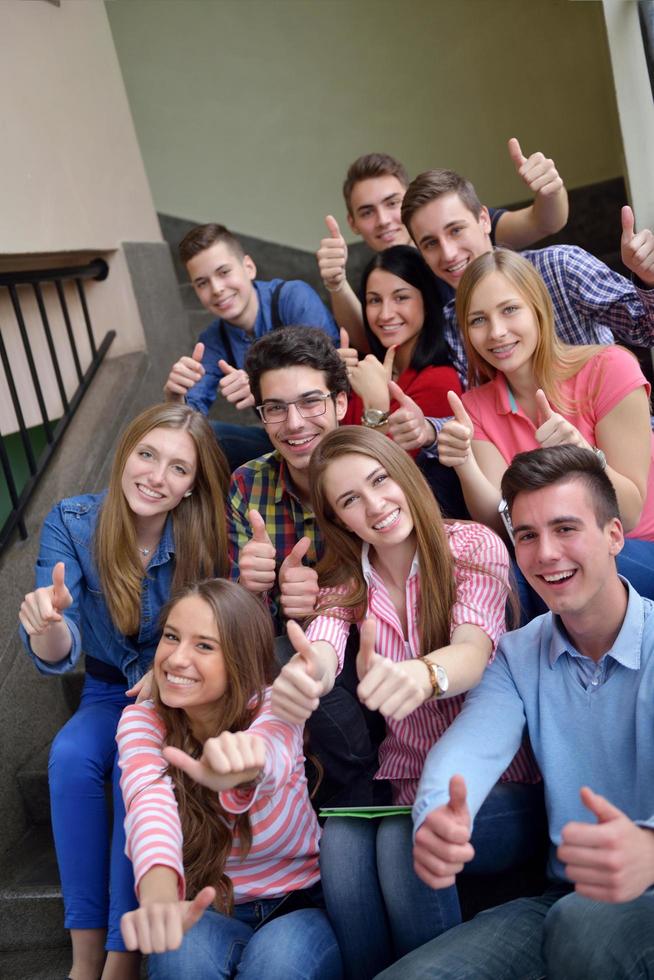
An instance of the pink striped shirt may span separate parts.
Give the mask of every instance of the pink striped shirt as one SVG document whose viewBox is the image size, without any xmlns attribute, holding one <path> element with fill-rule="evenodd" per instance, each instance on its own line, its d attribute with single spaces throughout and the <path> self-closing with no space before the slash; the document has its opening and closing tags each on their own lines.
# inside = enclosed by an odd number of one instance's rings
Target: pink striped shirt
<svg viewBox="0 0 654 980">
<path fill-rule="evenodd" d="M 509 556 L 505 546 L 496 534 L 486 526 L 474 523 L 450 523 L 445 525 L 449 546 L 455 561 L 456 600 L 452 612 L 451 635 L 459 625 L 470 624 L 482 629 L 492 642 L 494 655 L 497 642 L 505 630 L 505 616 L 508 587 Z M 379 750 L 380 766 L 375 778 L 392 781 L 394 803 L 412 805 L 428 751 L 461 710 L 465 694 L 449 698 L 427 701 L 402 721 L 386 720 L 387 734 Z M 368 588 L 368 614 L 374 615 L 377 621 L 376 652 L 396 662 L 422 656 L 430 652 L 420 648 L 418 616 L 420 597 L 420 574 L 417 554 L 412 564 L 405 590 L 408 636 L 405 641 L 400 620 L 384 583 L 369 561 L 369 545 L 364 543 L 362 549 L 362 569 Z M 354 618 L 352 610 L 336 608 L 332 612 L 318 616 L 307 628 L 308 639 L 328 641 L 335 649 L 341 670 L 349 628 Z M 502 779 L 506 781 L 538 782 L 540 775 L 528 747 L 520 750 Z"/>
<path fill-rule="evenodd" d="M 320 829 L 309 799 L 304 771 L 303 728 L 274 717 L 270 710 L 270 692 L 268 688 L 262 710 L 249 728 L 266 742 L 266 760 L 259 783 L 251 789 L 234 789 L 218 794 L 220 804 L 228 814 L 240 814 L 249 809 L 252 832 L 252 846 L 246 857 L 242 856 L 237 833 L 225 869 L 233 883 L 235 904 L 262 898 L 279 897 L 289 892 L 309 887 L 319 880 L 318 860 Z M 125 708 L 117 732 L 121 784 L 125 805 L 126 854 L 133 862 L 137 893 L 142 876 L 157 864 L 174 869 L 178 875 L 180 899 L 185 895 L 185 884 L 182 857 L 182 833 L 172 781 L 167 772 L 168 765 L 162 754 L 166 736 L 164 725 L 152 702 L 148 701 Z"/>
</svg>

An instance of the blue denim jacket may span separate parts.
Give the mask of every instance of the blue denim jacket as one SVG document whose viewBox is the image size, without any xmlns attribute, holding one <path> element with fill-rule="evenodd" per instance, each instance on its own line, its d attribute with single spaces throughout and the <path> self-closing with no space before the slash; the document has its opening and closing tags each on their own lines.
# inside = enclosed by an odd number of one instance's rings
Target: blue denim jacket
<svg viewBox="0 0 654 980">
<path fill-rule="evenodd" d="M 45 674 L 59 674 L 73 668 L 82 652 L 121 670 L 131 687 L 150 667 L 160 635 L 158 622 L 161 608 L 168 601 L 175 564 L 172 518 L 168 518 L 157 549 L 153 556 L 143 580 L 141 598 L 141 620 L 138 635 L 126 636 L 120 633 L 112 621 L 103 596 L 94 557 L 94 530 L 105 493 L 97 495 L 84 495 L 65 499 L 55 506 L 46 517 L 41 533 L 40 550 L 35 571 L 35 588 L 52 585 L 52 568 L 59 561 L 65 562 L 65 583 L 75 601 L 63 615 L 72 635 L 72 646 L 68 657 L 54 664 L 43 662 L 32 651 L 28 635 L 21 626 L 20 630 L 23 643 L 39 671 Z"/>
</svg>

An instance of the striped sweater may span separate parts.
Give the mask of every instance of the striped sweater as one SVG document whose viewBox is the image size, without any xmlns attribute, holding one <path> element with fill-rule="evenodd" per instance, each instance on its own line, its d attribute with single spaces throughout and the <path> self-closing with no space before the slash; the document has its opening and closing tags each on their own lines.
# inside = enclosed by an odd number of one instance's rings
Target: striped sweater
<svg viewBox="0 0 654 980">
<path fill-rule="evenodd" d="M 249 810 L 252 833 L 252 847 L 244 858 L 237 834 L 224 869 L 233 882 L 235 904 L 262 898 L 279 897 L 289 892 L 309 887 L 319 880 L 318 858 L 320 829 L 309 800 L 304 772 L 302 727 L 279 720 L 270 713 L 270 693 L 268 689 L 260 713 L 249 728 L 266 742 L 266 760 L 259 783 L 251 789 L 234 789 L 219 793 L 219 802 L 227 813 L 237 815 Z M 133 863 L 137 894 L 142 876 L 157 864 L 174 869 L 178 875 L 180 899 L 186 894 L 182 857 L 182 833 L 172 781 L 167 772 L 168 765 L 162 754 L 166 735 L 163 723 L 151 701 L 128 706 L 124 711 L 117 732 L 121 784 L 125 805 L 126 854 Z"/>
</svg>

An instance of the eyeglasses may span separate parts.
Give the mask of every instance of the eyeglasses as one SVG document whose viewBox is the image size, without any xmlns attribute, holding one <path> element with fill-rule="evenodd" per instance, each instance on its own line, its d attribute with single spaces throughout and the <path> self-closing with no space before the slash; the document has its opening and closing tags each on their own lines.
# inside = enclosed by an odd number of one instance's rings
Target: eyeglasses
<svg viewBox="0 0 654 980">
<path fill-rule="evenodd" d="M 277 401 L 269 401 L 255 407 L 264 423 L 279 423 L 287 420 L 289 406 L 294 405 L 302 418 L 310 418 L 323 415 L 326 411 L 327 400 L 334 397 L 333 393 L 321 394 L 315 393 L 289 402 Z"/>
</svg>

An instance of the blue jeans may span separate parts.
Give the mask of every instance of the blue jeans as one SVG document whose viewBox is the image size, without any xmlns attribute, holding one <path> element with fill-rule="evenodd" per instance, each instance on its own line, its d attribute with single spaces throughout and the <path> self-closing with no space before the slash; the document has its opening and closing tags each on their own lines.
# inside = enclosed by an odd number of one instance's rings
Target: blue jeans
<svg viewBox="0 0 654 980">
<path fill-rule="evenodd" d="M 265 430 L 258 426 L 249 426 L 209 420 L 218 441 L 228 461 L 230 472 L 249 461 L 273 450 L 272 445 Z"/>
<path fill-rule="evenodd" d="M 321 842 L 321 873 L 326 906 L 341 948 L 346 977 L 358 980 L 370 978 L 395 960 L 462 922 L 456 886 L 435 891 L 422 882 L 413 870 L 412 843 L 412 822 L 410 816 L 393 816 L 377 820 L 346 818 L 328 818 Z M 477 856 L 467 869 L 471 873 L 483 874 L 502 871 L 519 866 L 544 850 L 545 830 L 542 785 L 503 783 L 493 789 L 476 817 L 472 841 Z"/>
<path fill-rule="evenodd" d="M 638 539 L 625 538 L 623 548 L 616 560 L 618 573 L 625 577 L 641 596 L 654 600 L 654 542 Z"/>
<path fill-rule="evenodd" d="M 54 738 L 49 757 L 49 779 L 53 833 L 65 907 L 65 927 L 69 929 L 107 928 L 106 949 L 125 951 L 120 931 L 120 918 L 123 913 L 137 907 L 132 866 L 125 855 L 124 808 L 119 782 L 115 737 L 117 725 L 124 707 L 134 700 L 125 698 L 124 686 L 105 682 L 86 675 L 79 709 Z M 111 831 L 104 782 L 112 779 L 113 797 L 113 827 Z"/>
<path fill-rule="evenodd" d="M 223 915 L 212 909 L 207 910 L 199 921 L 185 936 L 180 949 L 148 957 L 149 980 L 230 980 L 237 977 L 241 980 L 342 980 L 341 960 L 336 940 L 323 908 L 304 908 L 281 915 L 268 922 L 264 921 L 281 901 L 277 899 L 256 901 L 235 906 L 233 918 Z"/>
<path fill-rule="evenodd" d="M 650 890 L 634 901 L 618 904 L 590 901 L 561 885 L 554 886 L 542 896 L 517 900 L 484 912 L 410 954 L 379 975 L 378 980 L 525 980 L 634 980 L 654 976 L 654 893 Z"/>
</svg>

